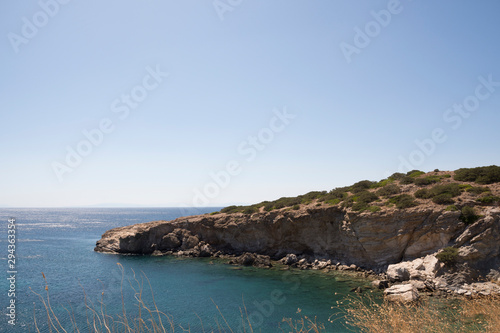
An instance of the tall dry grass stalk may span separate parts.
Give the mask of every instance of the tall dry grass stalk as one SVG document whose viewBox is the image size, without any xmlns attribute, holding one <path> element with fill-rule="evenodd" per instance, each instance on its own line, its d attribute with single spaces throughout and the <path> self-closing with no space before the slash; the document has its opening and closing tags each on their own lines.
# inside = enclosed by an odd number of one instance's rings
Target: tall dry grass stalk
<svg viewBox="0 0 500 333">
<path fill-rule="evenodd" d="M 473 299 L 449 300 L 435 300 L 429 299 L 413 304 L 401 304 L 386 302 L 378 303 L 369 297 L 348 297 L 342 305 L 347 325 L 358 328 L 361 332 L 374 333 L 384 332 L 391 333 L 426 333 L 483 332 L 500 333 L 500 297 L 484 297 Z"/>
<path fill-rule="evenodd" d="M 96 306 L 89 300 L 83 287 L 86 326 L 83 328 L 78 325 L 73 309 L 66 309 L 70 323 L 66 328 L 60 321 L 50 302 L 49 286 L 42 272 L 45 283 L 45 296 L 30 289 L 39 298 L 42 305 L 42 310 L 46 323 L 45 331 L 57 333 L 133 333 L 159 333 L 192 332 L 190 327 L 185 328 L 175 323 L 173 317 L 159 310 L 156 303 L 153 290 L 150 281 L 144 273 L 138 278 L 132 269 L 133 279 L 127 281 L 134 293 L 135 305 L 137 309 L 134 315 L 127 312 L 123 290 L 125 281 L 125 274 L 123 266 L 118 262 L 122 275 L 120 287 L 121 293 L 121 314 L 112 316 L 107 313 L 106 306 L 104 302 L 104 292 L 102 292 L 100 300 Z M 285 328 L 280 328 L 280 332 L 293 333 L 320 333 L 325 331 L 323 326 L 305 317 L 298 320 L 283 319 Z M 220 309 L 214 302 L 216 308 L 224 324 L 220 324 L 216 317 L 217 330 L 205 331 L 202 319 L 197 315 L 203 333 L 235 333 L 230 326 Z M 256 333 L 261 331 L 253 328 L 247 312 L 247 309 L 243 301 L 243 307 L 240 311 L 243 325 L 244 333 Z M 151 293 L 151 300 L 148 304 L 143 298 L 145 282 Z M 37 318 L 37 312 L 35 307 L 33 324 L 36 332 L 40 333 L 40 322 Z M 198 329 L 195 333 L 201 333 Z"/>
</svg>

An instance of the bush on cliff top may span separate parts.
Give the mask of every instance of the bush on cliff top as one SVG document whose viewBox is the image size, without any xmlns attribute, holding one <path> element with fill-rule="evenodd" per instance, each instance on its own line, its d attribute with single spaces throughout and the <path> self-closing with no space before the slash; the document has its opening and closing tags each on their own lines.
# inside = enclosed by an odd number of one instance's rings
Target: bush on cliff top
<svg viewBox="0 0 500 333">
<path fill-rule="evenodd" d="M 377 190 L 377 195 L 388 197 L 394 195 L 399 194 L 401 191 L 400 187 L 394 184 L 389 184 Z"/>
<path fill-rule="evenodd" d="M 463 181 L 474 182 L 480 184 L 490 184 L 500 182 L 500 166 L 491 165 L 493 166 L 470 168 L 463 168 L 455 170 L 455 174 L 454 179 L 458 181 Z"/>
<path fill-rule="evenodd" d="M 367 180 L 363 180 L 356 183 L 349 187 L 349 191 L 353 193 L 357 193 L 371 188 L 376 182 L 371 181 Z"/>
<path fill-rule="evenodd" d="M 402 194 L 389 199 L 389 202 L 395 204 L 398 209 L 402 209 L 414 207 L 418 205 L 418 204 L 412 196 L 407 194 Z"/>
<path fill-rule="evenodd" d="M 440 182 L 441 181 L 441 177 L 433 175 L 431 176 L 429 176 L 421 178 L 416 178 L 414 181 L 415 185 L 420 186 L 425 186 Z"/>
<path fill-rule="evenodd" d="M 425 174 L 425 172 L 418 170 L 412 170 L 408 172 L 407 172 L 406 176 L 408 176 L 414 178 L 415 178 L 423 174 Z"/>
</svg>

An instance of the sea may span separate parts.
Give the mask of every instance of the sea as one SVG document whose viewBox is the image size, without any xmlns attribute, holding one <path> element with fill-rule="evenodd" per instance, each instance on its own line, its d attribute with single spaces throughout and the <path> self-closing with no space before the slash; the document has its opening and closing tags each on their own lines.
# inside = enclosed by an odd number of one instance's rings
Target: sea
<svg viewBox="0 0 500 333">
<path fill-rule="evenodd" d="M 158 220 L 171 220 L 181 216 L 208 213 L 220 208 L 5 208 L 0 210 L 1 231 L 0 238 L 0 263 L 4 274 L 0 284 L 2 316 L 0 320 L 0 332 L 65 332 L 89 332 L 88 324 L 104 327 L 102 322 L 95 318 L 105 316 L 122 331 L 126 316 L 129 326 L 140 325 L 133 318 L 141 317 L 146 323 L 152 315 L 146 309 L 161 311 L 162 322 L 168 332 L 291 332 L 290 324 L 301 326 L 301 321 L 321 323 L 325 328 L 324 332 L 357 332 L 356 328 L 346 325 L 345 310 L 342 305 L 353 289 L 368 282 L 336 274 L 316 271 L 286 270 L 281 267 L 266 269 L 228 265 L 227 261 L 208 258 L 180 258 L 169 256 L 145 256 L 106 254 L 94 252 L 95 243 L 107 229 Z"/>
</svg>

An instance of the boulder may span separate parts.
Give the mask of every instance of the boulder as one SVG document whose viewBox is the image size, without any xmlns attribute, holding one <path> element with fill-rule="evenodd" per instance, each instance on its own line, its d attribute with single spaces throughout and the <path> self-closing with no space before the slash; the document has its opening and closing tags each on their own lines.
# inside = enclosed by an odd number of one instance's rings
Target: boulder
<svg viewBox="0 0 500 333">
<path fill-rule="evenodd" d="M 428 255 L 423 258 L 419 258 L 412 261 L 407 261 L 396 264 L 390 265 L 388 266 L 387 273 L 389 280 L 394 281 L 406 281 L 412 279 L 422 280 L 431 279 L 435 277 L 440 267 L 440 264 L 437 258 L 433 255 Z"/>
<path fill-rule="evenodd" d="M 409 282 L 411 283 L 410 284 L 418 290 L 423 290 L 427 289 L 427 285 L 422 281 L 417 280 L 413 280 Z"/>
<path fill-rule="evenodd" d="M 319 261 L 317 264 L 317 268 L 319 269 L 323 269 L 327 267 L 328 266 L 328 262 L 324 261 Z"/>
<path fill-rule="evenodd" d="M 389 287 L 389 281 L 387 280 L 375 280 L 371 283 L 375 288 L 380 289 L 384 289 Z"/>
<path fill-rule="evenodd" d="M 298 262 L 298 259 L 296 255 L 294 254 L 287 254 L 286 256 L 281 259 L 281 263 L 285 265 L 290 265 L 294 264 Z"/>
<path fill-rule="evenodd" d="M 235 258 L 229 262 L 232 264 L 236 264 L 246 266 L 251 266 L 267 268 L 272 267 L 271 261 L 269 256 L 261 255 L 247 252 L 240 256 Z"/>
<path fill-rule="evenodd" d="M 176 249 L 181 245 L 181 241 L 180 241 L 175 233 L 170 233 L 164 236 L 163 237 L 160 246 L 161 249 Z"/>
<path fill-rule="evenodd" d="M 198 237 L 194 236 L 188 236 L 183 239 L 181 248 L 184 250 L 189 249 L 191 249 L 195 247 L 199 244 L 199 240 Z"/>
<path fill-rule="evenodd" d="M 198 246 L 199 248 L 199 256 L 202 257 L 209 257 L 213 255 L 213 251 L 210 245 L 203 242 L 200 242 Z"/>
<path fill-rule="evenodd" d="M 393 302 L 407 303 L 416 301 L 419 297 L 417 289 L 411 284 L 398 284 L 400 285 L 395 285 L 391 287 L 384 290 L 384 295 L 387 300 Z"/>
</svg>

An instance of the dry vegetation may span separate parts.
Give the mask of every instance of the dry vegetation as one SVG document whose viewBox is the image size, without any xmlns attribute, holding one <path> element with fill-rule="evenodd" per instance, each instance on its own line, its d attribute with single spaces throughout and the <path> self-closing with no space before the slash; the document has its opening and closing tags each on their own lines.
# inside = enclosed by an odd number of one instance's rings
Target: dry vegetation
<svg viewBox="0 0 500 333">
<path fill-rule="evenodd" d="M 367 298 L 348 298 L 343 305 L 348 325 L 359 328 L 362 332 L 373 333 L 385 332 L 392 333 L 425 333 L 429 332 L 438 333 L 465 332 L 485 332 L 496 333 L 500 332 L 500 298 L 496 297 L 482 297 L 484 298 L 453 300 L 426 300 L 416 304 L 401 304 L 385 302 L 381 304 Z"/>
</svg>

